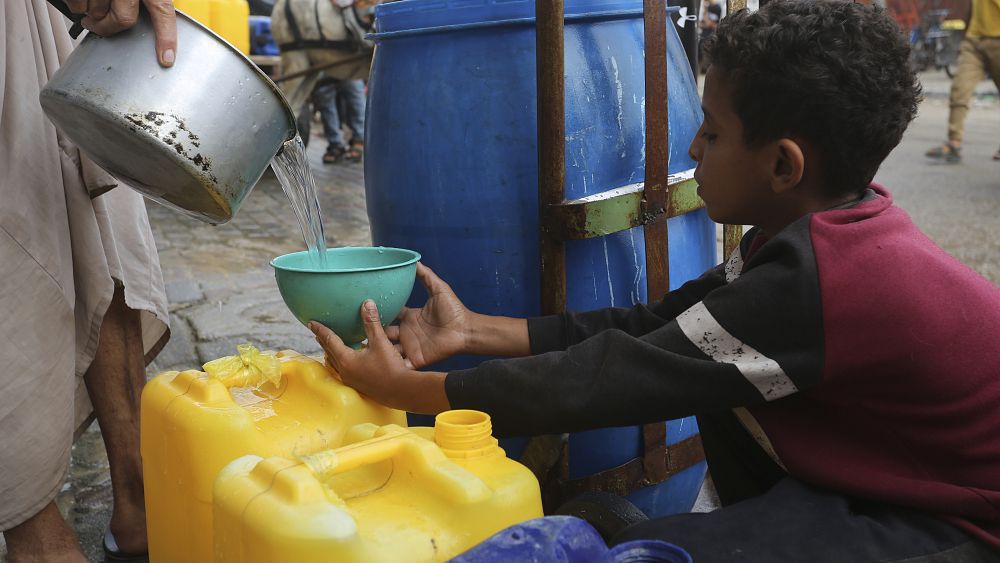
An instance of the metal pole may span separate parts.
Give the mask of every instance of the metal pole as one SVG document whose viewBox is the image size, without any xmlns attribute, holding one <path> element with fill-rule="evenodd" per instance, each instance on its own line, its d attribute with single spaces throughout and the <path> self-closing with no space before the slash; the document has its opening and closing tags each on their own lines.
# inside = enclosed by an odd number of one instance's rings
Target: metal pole
<svg viewBox="0 0 1000 563">
<path fill-rule="evenodd" d="M 724 253 L 723 260 L 725 260 L 738 248 L 742 235 L 743 227 L 740 225 L 728 225 L 723 226 L 723 251 Z M 747 0 L 727 0 L 727 15 L 734 13 L 747 7 Z"/>
<path fill-rule="evenodd" d="M 537 0 L 536 5 L 536 55 L 537 79 L 538 161 L 541 287 L 541 314 L 552 314 L 564 311 L 566 307 L 565 243 L 555 237 L 550 222 L 548 211 L 550 207 L 563 201 L 565 194 L 565 140 L 564 59 L 564 0 Z"/>
<path fill-rule="evenodd" d="M 651 303 L 662 299 L 669 289 L 668 234 L 666 220 L 669 146 L 668 141 L 668 106 L 666 66 L 666 0 L 644 0 L 644 18 L 646 127 L 645 184 L 643 196 L 643 204 L 646 266 L 647 270 L 647 301 Z"/>
</svg>

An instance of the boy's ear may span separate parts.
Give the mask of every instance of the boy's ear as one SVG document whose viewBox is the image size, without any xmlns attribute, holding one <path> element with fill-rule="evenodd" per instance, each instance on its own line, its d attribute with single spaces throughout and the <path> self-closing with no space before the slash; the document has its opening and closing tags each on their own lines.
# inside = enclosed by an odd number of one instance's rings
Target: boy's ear
<svg viewBox="0 0 1000 563">
<path fill-rule="evenodd" d="M 804 173 L 805 163 L 805 158 L 802 147 L 795 140 L 788 138 L 782 138 L 775 143 L 774 150 L 773 170 L 771 172 L 771 187 L 773 192 L 780 194 L 797 186 L 801 181 Z"/>
</svg>

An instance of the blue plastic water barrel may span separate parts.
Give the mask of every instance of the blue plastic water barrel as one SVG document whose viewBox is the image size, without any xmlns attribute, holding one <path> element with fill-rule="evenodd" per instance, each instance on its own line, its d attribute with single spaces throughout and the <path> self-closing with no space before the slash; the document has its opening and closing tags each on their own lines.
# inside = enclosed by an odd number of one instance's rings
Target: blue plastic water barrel
<svg viewBox="0 0 1000 563">
<path fill-rule="evenodd" d="M 450 560 L 450 563 L 621 563 L 693 563 L 690 555 L 678 546 L 658 540 L 639 540 L 623 543 L 609 549 L 600 535 L 591 525 L 582 519 L 566 516 L 550 516 L 527 521 L 500 531 L 464 553 Z"/>
<path fill-rule="evenodd" d="M 535 36 L 533 0 L 405 0 L 380 5 L 376 12 L 375 54 L 370 78 L 366 125 L 365 179 L 368 211 L 374 244 L 412 248 L 477 312 L 523 317 L 540 314 Z M 644 180 L 644 72 L 642 0 L 566 0 L 565 53 L 566 91 L 566 198 L 576 198 Z M 646 280 L 643 231 L 636 228 L 600 238 L 566 244 L 567 308 L 582 311 L 612 306 L 627 307 L 646 299 Z M 677 173 L 695 167 L 686 150 L 703 117 L 695 83 L 676 30 L 669 23 L 668 46 L 670 173 Z M 669 220 L 669 264 L 672 289 L 716 264 L 714 225 L 702 210 Z M 570 478 L 581 477 L 621 465 L 642 453 L 641 426 L 583 432 L 570 437 Z M 651 517 L 689 511 L 705 476 L 704 462 L 677 474 L 665 483 L 637 491 L 627 498 Z M 668 423 L 668 445 L 698 433 L 693 418 Z M 443 371 L 473 366 L 483 358 L 456 358 L 435 367 Z M 516 458 L 524 442 L 506 440 L 502 445 Z M 427 296 L 417 287 L 409 304 L 419 307 Z"/>
</svg>

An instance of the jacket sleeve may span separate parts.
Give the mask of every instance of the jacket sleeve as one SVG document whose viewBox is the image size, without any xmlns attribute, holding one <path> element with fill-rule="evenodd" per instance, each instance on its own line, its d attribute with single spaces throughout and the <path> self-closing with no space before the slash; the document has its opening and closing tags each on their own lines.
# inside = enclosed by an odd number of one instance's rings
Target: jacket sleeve
<svg viewBox="0 0 1000 563">
<path fill-rule="evenodd" d="M 573 314 L 564 317 L 574 335 L 594 334 L 560 351 L 553 351 L 526 358 L 485 362 L 475 369 L 448 373 L 445 384 L 451 408 L 470 408 L 490 412 L 498 435 L 526 435 L 580 431 L 602 427 L 640 424 L 763 403 L 814 387 L 819 381 L 823 363 L 823 340 L 818 281 L 808 233 L 808 221 L 794 224 L 800 232 L 788 232 L 791 227 L 756 251 L 741 276 L 714 289 L 669 320 L 663 318 L 659 326 L 640 336 L 615 327 L 594 332 L 595 321 L 578 322 Z M 623 315 L 627 319 L 648 319 L 642 311 Z M 635 331 L 641 323 L 625 323 L 625 327 Z"/>
<path fill-rule="evenodd" d="M 616 329 L 633 336 L 641 336 L 661 327 L 699 300 L 710 291 L 725 284 L 724 265 L 720 265 L 666 295 L 663 300 L 650 305 L 638 304 L 630 308 L 607 308 L 584 313 L 565 313 L 527 319 L 532 354 L 536 354 L 566 349 L 570 346 L 592 337 L 605 330 Z"/>
</svg>

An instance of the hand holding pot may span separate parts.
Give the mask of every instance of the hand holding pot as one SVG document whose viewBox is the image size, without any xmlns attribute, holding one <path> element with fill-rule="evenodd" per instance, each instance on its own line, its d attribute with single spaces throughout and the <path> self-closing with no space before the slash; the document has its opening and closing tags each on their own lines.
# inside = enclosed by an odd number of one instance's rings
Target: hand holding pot
<svg viewBox="0 0 1000 563">
<path fill-rule="evenodd" d="M 86 14 L 81 23 L 85 28 L 98 35 L 109 36 L 132 27 L 137 23 L 140 6 L 140 0 L 65 0 L 71 11 L 80 14 Z M 149 13 L 156 41 L 157 59 L 163 67 L 173 66 L 177 45 L 177 36 L 175 14 L 172 0 L 141 0 Z"/>
</svg>

